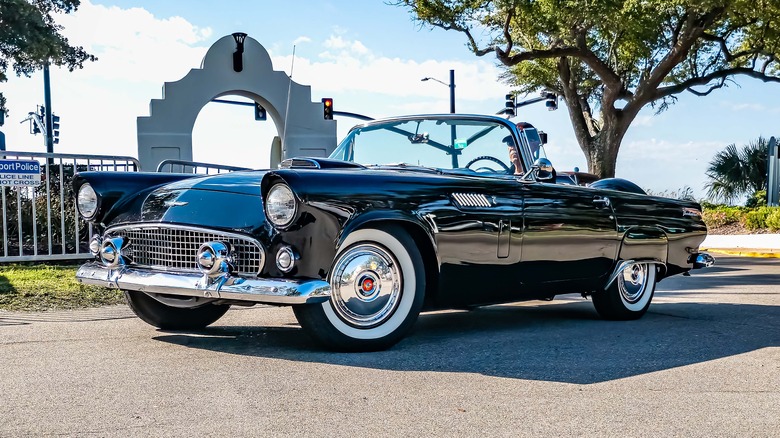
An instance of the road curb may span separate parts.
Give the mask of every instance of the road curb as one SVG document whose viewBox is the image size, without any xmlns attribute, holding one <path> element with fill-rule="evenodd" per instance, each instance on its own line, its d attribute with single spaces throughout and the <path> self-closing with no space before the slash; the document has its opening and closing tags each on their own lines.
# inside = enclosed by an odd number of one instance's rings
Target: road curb
<svg viewBox="0 0 780 438">
<path fill-rule="evenodd" d="M 739 256 L 743 257 L 766 258 L 780 258 L 780 251 L 774 250 L 766 250 L 766 251 L 750 249 L 730 248 L 701 248 L 702 250 L 721 254 Z"/>
</svg>

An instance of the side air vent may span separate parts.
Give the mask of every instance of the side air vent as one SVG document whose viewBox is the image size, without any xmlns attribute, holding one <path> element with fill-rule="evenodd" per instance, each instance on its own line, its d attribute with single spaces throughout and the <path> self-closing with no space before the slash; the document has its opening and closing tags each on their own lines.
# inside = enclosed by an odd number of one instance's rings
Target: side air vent
<svg viewBox="0 0 780 438">
<path fill-rule="evenodd" d="M 452 196 L 456 204 L 460 207 L 490 207 L 493 205 L 490 201 L 486 196 L 482 194 L 464 193 L 453 193 Z"/>
</svg>

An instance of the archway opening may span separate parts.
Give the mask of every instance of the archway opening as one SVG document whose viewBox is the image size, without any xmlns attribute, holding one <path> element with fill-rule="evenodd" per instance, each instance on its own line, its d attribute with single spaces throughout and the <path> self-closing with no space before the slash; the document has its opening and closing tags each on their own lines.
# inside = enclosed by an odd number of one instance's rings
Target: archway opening
<svg viewBox="0 0 780 438">
<path fill-rule="evenodd" d="M 255 120 L 254 101 L 245 97 L 234 95 L 225 95 L 217 99 L 246 104 L 244 105 L 222 103 L 213 101 L 204 106 L 198 114 L 192 131 L 193 161 L 259 169 L 268 169 L 272 143 L 275 136 L 281 136 L 269 113 L 265 120 Z"/>
</svg>

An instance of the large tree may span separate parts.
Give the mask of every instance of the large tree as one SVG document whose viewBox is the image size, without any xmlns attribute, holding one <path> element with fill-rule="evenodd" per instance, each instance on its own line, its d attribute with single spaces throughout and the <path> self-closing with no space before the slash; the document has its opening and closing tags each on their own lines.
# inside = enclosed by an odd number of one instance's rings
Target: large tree
<svg viewBox="0 0 780 438">
<path fill-rule="evenodd" d="M 55 23 L 52 14 L 57 13 L 69 13 L 74 11 L 80 6 L 80 0 L 0 0 L 0 83 L 7 80 L 7 71 L 10 66 L 17 75 L 30 76 L 33 72 L 42 68 L 47 63 L 60 66 L 65 66 L 71 71 L 82 66 L 85 61 L 95 61 L 95 57 L 87 53 L 83 48 L 70 45 L 67 39 L 60 34 L 62 27 Z M 5 111 L 6 98 L 0 92 L 0 111 Z"/>
<path fill-rule="evenodd" d="M 629 126 L 643 107 L 651 104 L 660 112 L 676 99 L 677 94 L 687 91 L 701 97 L 723 87 L 736 76 L 746 76 L 769 82 L 780 82 L 780 0 L 403 0 L 394 3 L 410 9 L 415 19 L 424 24 L 464 33 L 470 50 L 479 56 L 493 53 L 506 68 L 505 77 L 522 92 L 545 90 L 555 92 L 565 101 L 577 140 L 586 157 L 590 171 L 602 177 L 614 176 L 618 150 Z"/>
</svg>

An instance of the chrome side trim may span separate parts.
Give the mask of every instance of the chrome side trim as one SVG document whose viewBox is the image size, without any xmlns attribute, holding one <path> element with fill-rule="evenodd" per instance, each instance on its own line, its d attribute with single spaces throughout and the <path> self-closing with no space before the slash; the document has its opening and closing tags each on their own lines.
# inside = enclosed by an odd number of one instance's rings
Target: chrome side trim
<svg viewBox="0 0 780 438">
<path fill-rule="evenodd" d="M 618 264 L 613 272 L 608 279 L 607 283 L 605 284 L 604 289 L 608 289 L 624 269 L 631 265 L 638 263 L 644 263 L 662 265 L 666 265 L 662 262 L 657 260 L 635 260 L 631 259 L 622 261 Z"/>
<path fill-rule="evenodd" d="M 81 266 L 76 274 L 77 280 L 82 283 L 124 290 L 138 291 L 153 294 L 162 294 L 186 297 L 198 297 L 218 299 L 246 301 L 257 303 L 288 305 L 318 303 L 326 301 L 330 298 L 331 290 L 329 283 L 322 280 L 296 280 L 277 278 L 249 278 L 230 276 L 226 281 L 209 284 L 203 284 L 201 275 L 194 273 L 161 272 L 145 269 L 126 268 L 111 270 L 96 262 L 91 262 Z"/>
<path fill-rule="evenodd" d="M 453 193 L 452 196 L 456 203 L 460 207 L 491 207 L 492 205 L 490 201 L 484 194 L 464 193 Z"/>
</svg>

